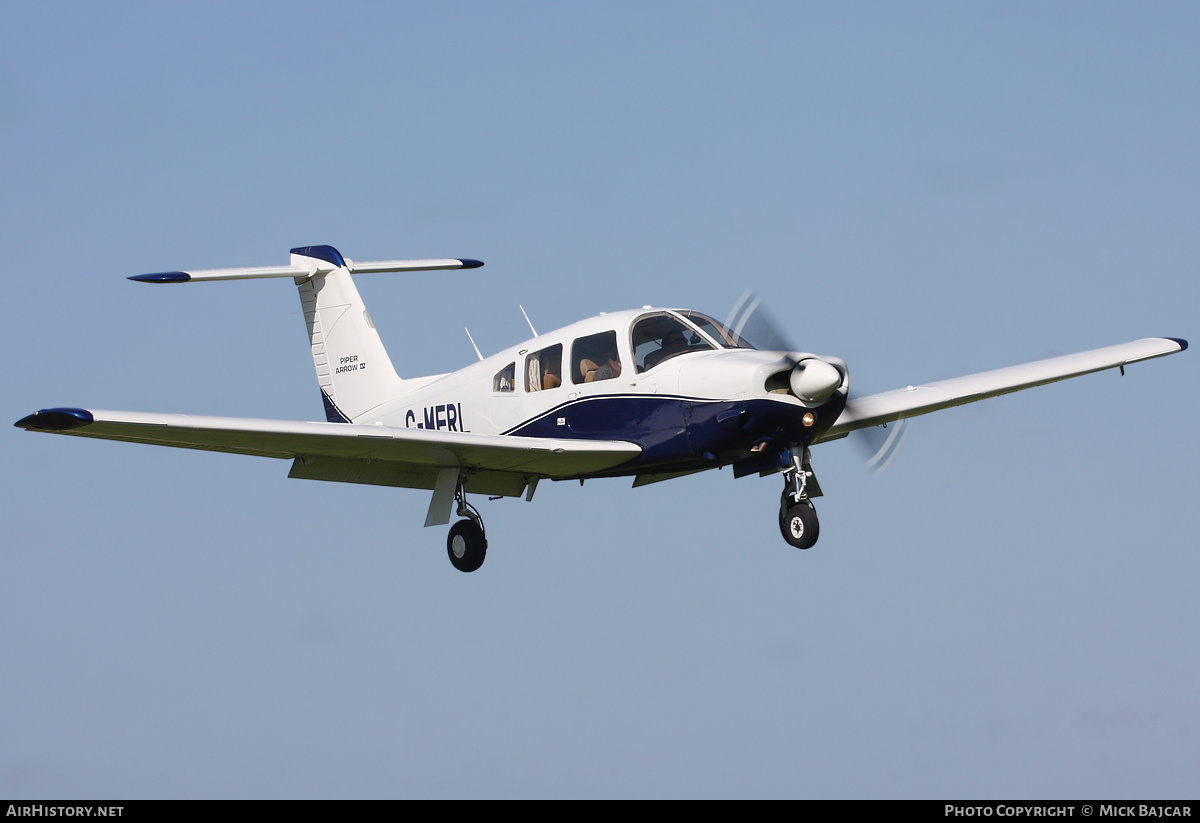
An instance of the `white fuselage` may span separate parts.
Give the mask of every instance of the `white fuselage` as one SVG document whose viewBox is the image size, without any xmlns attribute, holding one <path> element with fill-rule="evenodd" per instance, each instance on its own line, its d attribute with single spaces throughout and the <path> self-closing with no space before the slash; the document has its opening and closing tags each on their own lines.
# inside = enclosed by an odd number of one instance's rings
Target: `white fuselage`
<svg viewBox="0 0 1200 823">
<path fill-rule="evenodd" d="M 624 440 L 640 444 L 646 453 L 639 464 L 673 464 L 701 459 L 714 466 L 747 454 L 757 439 L 770 436 L 785 421 L 791 423 L 810 407 L 783 389 L 768 390 L 770 376 L 787 372 L 797 360 L 808 355 L 728 347 L 672 309 L 646 308 L 597 316 L 539 336 L 449 374 L 405 380 L 403 394 L 355 418 L 354 423 L 380 423 L 386 426 L 501 435 Z M 663 353 L 658 343 L 644 341 L 638 324 L 658 321 L 685 325 L 690 336 L 684 351 Z M 718 414 L 747 409 L 747 404 L 779 411 L 757 415 L 763 430 L 734 431 L 726 424 L 707 432 Z M 596 341 L 614 340 L 618 374 L 586 373 L 586 368 L 597 364 Z"/>
</svg>

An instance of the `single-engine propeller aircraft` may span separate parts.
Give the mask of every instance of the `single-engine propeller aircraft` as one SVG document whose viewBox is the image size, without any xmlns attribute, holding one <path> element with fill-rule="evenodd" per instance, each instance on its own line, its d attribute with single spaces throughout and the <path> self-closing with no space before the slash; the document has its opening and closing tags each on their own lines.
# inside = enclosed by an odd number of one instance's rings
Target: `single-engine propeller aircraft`
<svg viewBox="0 0 1200 823">
<path fill-rule="evenodd" d="M 135 275 L 132 280 L 155 283 L 290 277 L 298 287 L 327 422 L 301 422 L 60 408 L 43 409 L 14 424 L 26 430 L 289 459 L 293 478 L 385 485 L 432 490 L 425 526 L 447 524 L 454 508 L 461 519 L 450 528 L 447 544 L 450 561 L 459 571 L 472 572 L 483 563 L 488 545 L 482 520 L 466 493 L 532 498 L 539 481 L 632 476 L 634 487 L 728 465 L 736 476 L 783 474 L 779 524 L 785 541 L 804 550 L 817 542 L 818 522 L 811 498 L 822 495 L 810 465 L 810 447 L 864 429 L 1051 382 L 1183 351 L 1188 342 L 1173 338 L 1152 338 L 858 398 L 850 397 L 847 366 L 841 359 L 802 352 L 758 350 L 727 324 L 695 311 L 651 307 L 596 316 L 532 339 L 449 374 L 403 379 L 397 375 L 353 282 L 351 274 L 477 268 L 483 263 L 465 258 L 354 263 L 329 245 L 292 249 L 289 265 Z"/>
</svg>

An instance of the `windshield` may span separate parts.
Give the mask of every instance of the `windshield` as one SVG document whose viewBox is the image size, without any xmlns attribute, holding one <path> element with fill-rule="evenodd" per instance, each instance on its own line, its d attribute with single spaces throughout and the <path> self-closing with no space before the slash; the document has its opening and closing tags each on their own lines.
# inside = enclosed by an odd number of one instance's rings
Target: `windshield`
<svg viewBox="0 0 1200 823">
<path fill-rule="evenodd" d="M 721 345 L 727 348 L 740 348 L 755 349 L 753 345 L 735 333 L 723 324 L 700 312 L 688 310 L 677 312 L 698 327 Z"/>
</svg>

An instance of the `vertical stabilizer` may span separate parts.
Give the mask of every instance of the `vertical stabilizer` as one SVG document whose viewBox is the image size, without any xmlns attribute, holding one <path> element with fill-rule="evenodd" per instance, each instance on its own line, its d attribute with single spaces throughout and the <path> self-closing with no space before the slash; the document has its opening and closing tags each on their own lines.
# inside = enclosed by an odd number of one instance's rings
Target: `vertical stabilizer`
<svg viewBox="0 0 1200 823">
<path fill-rule="evenodd" d="M 330 246 L 313 246 L 291 249 L 291 265 L 314 272 L 311 276 L 296 278 L 311 345 L 313 359 L 328 421 L 350 423 L 372 409 L 402 393 L 403 381 L 398 377 L 351 277 L 348 263 L 336 249 Z"/>
</svg>

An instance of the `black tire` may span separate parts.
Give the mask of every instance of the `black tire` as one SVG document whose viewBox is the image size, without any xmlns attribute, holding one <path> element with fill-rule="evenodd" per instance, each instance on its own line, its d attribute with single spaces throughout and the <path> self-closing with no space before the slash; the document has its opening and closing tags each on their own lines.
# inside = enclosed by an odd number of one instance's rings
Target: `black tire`
<svg viewBox="0 0 1200 823">
<path fill-rule="evenodd" d="M 481 527 L 469 518 L 459 521 L 452 526 L 447 539 L 447 550 L 450 561 L 455 568 L 463 572 L 473 572 L 483 564 L 486 554 L 487 542 Z"/>
<path fill-rule="evenodd" d="M 785 488 L 780 498 L 780 506 L 778 518 L 781 534 L 787 539 L 788 534 L 787 531 L 786 519 L 789 509 L 794 505 L 803 505 L 816 512 L 810 499 L 805 498 L 801 504 L 796 504 L 793 500 L 790 488 Z"/>
<path fill-rule="evenodd" d="M 806 501 L 780 508 L 780 528 L 782 536 L 792 546 L 799 549 L 808 549 L 816 543 L 819 536 L 819 522 L 814 508 L 810 502 Z"/>
</svg>

